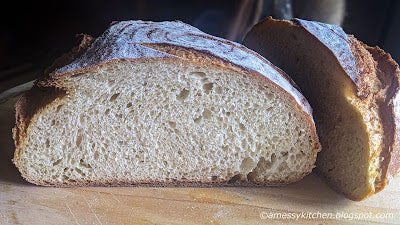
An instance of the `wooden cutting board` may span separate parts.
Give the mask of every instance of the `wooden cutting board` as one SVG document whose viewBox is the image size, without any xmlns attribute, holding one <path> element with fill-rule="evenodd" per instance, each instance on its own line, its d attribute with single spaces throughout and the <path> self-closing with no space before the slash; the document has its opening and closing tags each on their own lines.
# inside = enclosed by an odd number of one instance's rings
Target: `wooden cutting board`
<svg viewBox="0 0 400 225">
<path fill-rule="evenodd" d="M 312 174 L 296 183 L 281 187 L 259 187 L 251 188 L 247 187 L 205 188 L 153 188 L 119 187 L 53 188 L 35 186 L 24 181 L 11 161 L 13 154 L 13 141 L 11 135 L 11 129 L 14 124 L 14 111 L 13 107 L 18 97 L 9 97 L 7 101 L 0 102 L 0 224 L 115 224 L 305 224 L 400 224 L 400 177 L 395 178 L 386 189 L 362 202 L 354 202 L 346 199 L 333 191 L 318 177 Z"/>
</svg>

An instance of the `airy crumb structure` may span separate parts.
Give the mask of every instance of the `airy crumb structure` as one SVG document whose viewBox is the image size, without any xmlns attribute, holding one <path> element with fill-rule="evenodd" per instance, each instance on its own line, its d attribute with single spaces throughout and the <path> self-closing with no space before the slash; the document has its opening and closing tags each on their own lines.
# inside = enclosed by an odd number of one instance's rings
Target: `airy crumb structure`
<svg viewBox="0 0 400 225">
<path fill-rule="evenodd" d="M 15 132 L 17 149 L 14 160 L 22 175 L 29 181 L 37 184 L 62 186 L 81 185 L 108 185 L 145 184 L 162 185 L 183 183 L 187 185 L 212 183 L 229 184 L 281 184 L 298 180 L 310 172 L 314 165 L 316 154 L 320 148 L 311 117 L 293 98 L 279 86 L 260 74 L 242 69 L 193 50 L 175 46 L 155 46 L 150 42 L 140 44 L 161 54 L 167 53 L 169 57 L 158 58 L 142 57 L 135 59 L 109 60 L 90 68 L 75 69 L 69 74 L 53 74 L 22 97 L 17 105 L 17 126 Z M 46 101 L 46 90 L 55 95 Z M 31 106 L 36 102 L 41 102 L 42 106 L 36 109 Z M 142 41 L 131 37 L 133 43 Z M 135 21 L 128 23 L 135 27 Z M 156 23 L 150 25 L 160 28 Z M 84 54 L 77 62 L 84 59 Z M 90 48 L 99 44 L 95 42 Z M 89 48 L 87 52 L 96 51 Z M 67 69 L 75 66 L 70 64 Z M 282 77 L 283 82 L 289 82 Z"/>
</svg>

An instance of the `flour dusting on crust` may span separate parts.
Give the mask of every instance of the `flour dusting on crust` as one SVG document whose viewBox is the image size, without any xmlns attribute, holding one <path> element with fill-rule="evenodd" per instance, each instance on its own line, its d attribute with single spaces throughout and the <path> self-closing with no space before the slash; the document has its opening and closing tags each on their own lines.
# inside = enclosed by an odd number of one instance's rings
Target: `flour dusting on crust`
<svg viewBox="0 0 400 225">
<path fill-rule="evenodd" d="M 255 71 L 261 74 L 290 94 L 303 109 L 309 114 L 311 114 L 311 109 L 308 103 L 299 91 L 294 87 L 289 79 L 284 77 L 285 75 L 268 61 L 256 53 L 237 43 L 209 35 L 201 31 L 194 27 L 178 21 L 170 22 L 127 21 L 121 21 L 114 24 L 99 37 L 95 41 L 83 55 L 71 63 L 55 71 L 55 75 L 65 73 L 73 73 L 77 70 L 90 66 L 94 66 L 111 60 L 124 59 L 154 58 L 177 57 L 176 56 L 147 47 L 141 44 L 168 44 L 206 53 L 215 57 L 229 62 L 234 65 L 248 70 Z"/>
</svg>

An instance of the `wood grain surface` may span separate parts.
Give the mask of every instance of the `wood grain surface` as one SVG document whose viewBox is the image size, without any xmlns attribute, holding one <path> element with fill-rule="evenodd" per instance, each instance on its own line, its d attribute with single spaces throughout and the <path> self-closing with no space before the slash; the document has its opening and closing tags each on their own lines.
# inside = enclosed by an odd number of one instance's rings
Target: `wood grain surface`
<svg viewBox="0 0 400 225">
<path fill-rule="evenodd" d="M 262 187 L 250 188 L 246 187 L 212 188 L 150 188 L 128 187 L 110 187 L 58 188 L 41 187 L 30 184 L 23 180 L 11 161 L 14 149 L 13 141 L 11 135 L 11 129 L 14 124 L 14 111 L 13 106 L 18 97 L 14 97 L 0 104 L 0 224 L 98 224 L 102 225 L 107 224 L 400 224 L 400 178 L 396 177 L 386 189 L 362 202 L 353 202 L 334 192 L 318 177 L 312 174 L 296 183 L 281 187 Z"/>
</svg>

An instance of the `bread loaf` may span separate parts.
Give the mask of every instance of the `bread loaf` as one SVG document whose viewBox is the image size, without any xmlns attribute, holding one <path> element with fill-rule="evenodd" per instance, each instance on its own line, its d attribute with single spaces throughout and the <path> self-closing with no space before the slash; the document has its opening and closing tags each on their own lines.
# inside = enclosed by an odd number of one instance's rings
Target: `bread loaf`
<svg viewBox="0 0 400 225">
<path fill-rule="evenodd" d="M 388 183 L 392 176 L 398 173 L 400 165 L 399 135 L 400 123 L 398 119 L 399 113 L 399 71 L 398 66 L 387 53 L 377 47 L 370 47 L 362 43 L 352 36 L 347 34 L 338 26 L 298 19 L 290 21 L 280 21 L 269 18 L 252 27 L 244 40 L 246 46 L 257 51 L 286 72 L 294 79 L 306 96 L 314 110 L 314 116 L 322 146 L 322 150 L 317 159 L 317 171 L 324 176 L 335 189 L 343 193 L 349 198 L 355 200 L 361 200 L 383 189 Z"/>
<path fill-rule="evenodd" d="M 182 22 L 161 22 L 125 21 L 115 23 L 96 40 L 85 36 L 81 45 L 57 61 L 48 75 L 21 97 L 16 105 L 16 123 L 14 134 L 16 148 L 14 162 L 25 179 L 35 184 L 61 186 L 90 185 L 208 185 L 277 185 L 299 180 L 311 171 L 314 166 L 316 155 L 320 148 L 309 104 L 285 74 L 262 57 L 239 44 L 208 35 Z"/>
</svg>

